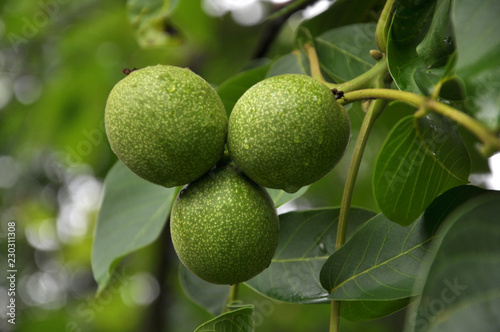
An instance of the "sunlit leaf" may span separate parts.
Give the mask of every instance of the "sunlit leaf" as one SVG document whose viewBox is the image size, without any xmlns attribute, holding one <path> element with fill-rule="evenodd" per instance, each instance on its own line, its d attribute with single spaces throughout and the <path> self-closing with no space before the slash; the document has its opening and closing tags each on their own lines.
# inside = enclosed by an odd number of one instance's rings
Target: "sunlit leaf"
<svg viewBox="0 0 500 332">
<path fill-rule="evenodd" d="M 424 211 L 434 198 L 448 189 L 468 182 L 471 165 L 470 158 L 461 138 L 453 124 L 445 118 L 434 114 L 430 114 L 418 119 L 410 116 L 403 119 L 395 126 L 387 138 L 378 157 L 374 173 L 374 193 L 378 204 L 383 213 L 391 220 L 403 225 L 407 225 L 413 222 Z"/>
<path fill-rule="evenodd" d="M 222 314 L 207 322 L 198 327 L 194 332 L 253 332 L 254 324 L 252 318 L 253 310 L 253 306 L 241 306 L 241 307 L 232 311 Z"/>
<path fill-rule="evenodd" d="M 228 297 L 230 289 L 230 285 L 219 285 L 207 282 L 199 278 L 187 269 L 183 264 L 179 264 L 179 279 L 182 288 L 187 297 L 204 309 L 215 316 L 221 314 L 225 307 Z"/>
<path fill-rule="evenodd" d="M 430 268 L 425 273 L 424 281 L 416 285 L 416 292 L 421 293 L 421 297 L 415 304 L 407 317 L 406 331 L 418 332 L 493 331 L 497 331 L 500 326 L 500 283 L 497 276 L 500 275 L 500 224 L 497 219 L 500 214 L 500 192 L 490 192 L 471 199 L 451 214 L 444 222 L 441 239 L 435 242 L 434 254 L 429 255 Z"/>
<path fill-rule="evenodd" d="M 309 186 L 305 186 L 301 188 L 301 189 L 294 193 L 289 193 L 283 190 L 266 188 L 266 189 L 270 195 L 276 207 L 278 207 L 301 196 L 308 190 Z"/>
<path fill-rule="evenodd" d="M 98 292 L 102 291 L 108 283 L 112 272 L 120 258 L 137 250 L 153 242 L 160 234 L 164 226 L 174 198 L 177 193 L 176 188 L 165 188 L 146 181 L 134 174 L 120 162 L 117 162 L 107 175 L 104 184 L 104 196 L 97 220 L 92 251 L 92 270 L 98 285 Z"/>
<path fill-rule="evenodd" d="M 291 212 L 280 215 L 280 236 L 277 250 L 269 267 L 256 277 L 245 283 L 250 287 L 268 297 L 281 301 L 297 303 L 309 303 L 326 302 L 328 294 L 321 285 L 318 278 L 321 268 L 326 260 L 335 249 L 336 231 L 338 222 L 339 208 L 326 208 Z M 364 222 L 373 216 L 373 212 L 360 209 L 351 209 L 348 227 L 348 233 L 350 233 Z"/>
</svg>

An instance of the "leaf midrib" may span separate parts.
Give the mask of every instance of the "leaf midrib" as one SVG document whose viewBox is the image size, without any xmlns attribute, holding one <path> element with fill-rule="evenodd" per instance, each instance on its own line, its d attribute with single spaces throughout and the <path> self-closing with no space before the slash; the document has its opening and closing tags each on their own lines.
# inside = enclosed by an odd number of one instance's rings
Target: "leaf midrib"
<svg viewBox="0 0 500 332">
<path fill-rule="evenodd" d="M 367 273 L 377 268 L 389 263 L 394 260 L 410 253 L 410 252 L 419 248 L 423 249 L 422 246 L 433 239 L 435 237 L 431 237 L 416 246 L 410 248 L 402 252 L 401 252 L 397 255 L 380 263 L 376 264 L 360 273 L 355 274 L 338 284 L 334 287 L 331 289 L 330 294 L 332 293 L 344 285 L 348 282 L 354 280 L 358 277 Z"/>
</svg>

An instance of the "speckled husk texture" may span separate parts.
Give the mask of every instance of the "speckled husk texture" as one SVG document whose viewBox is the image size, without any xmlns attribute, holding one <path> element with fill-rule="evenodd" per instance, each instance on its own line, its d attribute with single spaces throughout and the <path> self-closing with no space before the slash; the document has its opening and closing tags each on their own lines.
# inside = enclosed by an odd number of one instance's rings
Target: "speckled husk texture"
<svg viewBox="0 0 500 332">
<path fill-rule="evenodd" d="M 223 103 L 213 88 L 199 76 L 187 69 L 164 65 L 157 65 L 131 72 L 128 76 L 116 84 L 108 98 L 105 113 L 106 133 L 112 149 L 121 161 L 136 174 L 149 181 L 167 187 L 183 185 L 196 180 L 213 167 L 223 153 L 227 129 L 227 116 Z"/>
<path fill-rule="evenodd" d="M 173 244 L 178 257 L 187 268 L 200 278 L 215 284 L 234 284 L 243 282 L 255 276 L 268 267 L 278 244 L 279 222 L 274 205 L 266 190 L 252 181 L 234 166 L 225 166 L 214 170 L 181 191 L 172 208 L 170 225 Z"/>
<path fill-rule="evenodd" d="M 293 192 L 320 179 L 333 169 L 345 152 L 350 139 L 350 120 L 345 110 L 335 99 L 334 95 L 326 86 L 309 76 L 296 74 L 285 74 L 266 79 L 258 83 L 245 92 L 235 105 L 228 121 L 228 148 L 231 159 L 251 179 L 263 186 Z"/>
</svg>

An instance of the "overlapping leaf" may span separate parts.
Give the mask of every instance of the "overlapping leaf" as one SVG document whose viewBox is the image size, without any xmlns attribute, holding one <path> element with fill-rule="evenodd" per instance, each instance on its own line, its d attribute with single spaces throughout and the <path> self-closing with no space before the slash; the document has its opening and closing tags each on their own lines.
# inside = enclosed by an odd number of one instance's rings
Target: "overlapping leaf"
<svg viewBox="0 0 500 332">
<path fill-rule="evenodd" d="M 497 219 L 500 214 L 500 192 L 490 192 L 472 198 L 451 214 L 445 221 L 443 234 L 435 244 L 435 254 L 429 256 L 430 267 L 424 274 L 423 282 L 416 285 L 416 292 L 421 293 L 421 297 L 408 316 L 406 331 L 419 332 L 437 331 L 441 332 L 470 331 L 497 331 L 500 326 L 500 283 L 497 276 L 500 275 L 500 224 Z"/>
<path fill-rule="evenodd" d="M 432 92 L 434 85 L 440 80 L 444 73 L 444 67 L 430 68 L 437 65 L 445 65 L 448 57 L 452 54 L 454 47 L 452 40 L 448 13 L 450 4 L 449 0 L 423 2 L 417 5 L 411 4 L 407 1 L 398 3 L 389 33 L 387 54 L 389 70 L 397 87 L 401 90 L 428 95 Z"/>
<path fill-rule="evenodd" d="M 433 234 L 444 219 L 454 210 L 469 200 L 485 193 L 489 191 L 472 185 L 462 185 L 451 189 L 436 198 L 426 210 L 422 216 L 424 218 L 425 226 L 428 234 Z"/>
<path fill-rule="evenodd" d="M 419 294 L 419 290 L 415 288 L 415 282 L 421 278 L 421 273 L 427 266 L 423 262 L 432 246 L 431 242 L 436 236 L 437 231 L 447 217 L 462 205 L 478 196 L 483 195 L 486 191 L 477 187 L 467 185 L 454 188 L 437 197 L 417 222 L 412 225 L 404 227 L 391 222 L 381 214 L 376 216 L 360 227 L 344 245 L 328 259 L 321 272 L 321 282 L 325 288 L 332 291 L 331 298 L 342 301 L 346 311 L 346 317 L 355 320 L 356 316 L 355 312 L 366 312 L 362 315 L 370 316 L 370 311 L 375 318 L 384 312 L 388 314 L 404 307 L 412 296 Z"/>
<path fill-rule="evenodd" d="M 94 276 L 98 284 L 98 292 L 102 291 L 109 282 L 112 271 L 118 262 L 120 258 L 153 242 L 160 234 L 164 226 L 173 201 L 177 192 L 176 188 L 165 188 L 146 181 L 134 174 L 122 162 L 117 162 L 107 175 L 104 184 L 104 196 L 97 220 L 92 251 L 92 268 Z"/>
<path fill-rule="evenodd" d="M 302 51 L 296 50 L 279 58 L 274 61 L 271 65 L 267 74 L 267 77 L 270 77 L 283 74 L 300 74 L 309 75 L 310 73 L 309 65 L 308 60 L 305 54 Z"/>
<path fill-rule="evenodd" d="M 453 53 L 455 48 L 454 43 L 453 29 L 449 15 L 451 4 L 451 0 L 438 0 L 432 16 L 432 20 L 429 29 L 429 31 L 417 47 L 416 50 L 420 58 L 422 58 L 428 68 L 446 65 L 449 55 Z"/>
<path fill-rule="evenodd" d="M 339 209 L 326 208 L 291 212 L 280 215 L 280 235 L 278 247 L 270 266 L 260 274 L 246 283 L 247 285 L 266 296 L 281 301 L 299 303 L 307 303 L 326 302 L 328 294 L 321 285 L 318 278 L 319 272 L 323 264 L 333 251 L 335 247 L 336 231 L 338 221 Z M 348 234 L 375 214 L 366 210 L 352 209 L 349 220 Z"/>
<path fill-rule="evenodd" d="M 426 231 L 423 220 L 406 227 L 401 226 L 392 222 L 383 215 L 379 214 L 360 227 L 344 245 L 330 256 L 321 270 L 320 279 L 322 285 L 330 294 L 329 298 L 337 300 L 371 300 L 375 301 L 386 300 L 401 300 L 415 295 L 413 288 L 414 283 L 417 278 L 424 258 L 428 252 L 428 247 L 432 237 Z"/>
<path fill-rule="evenodd" d="M 309 186 L 304 186 L 296 192 L 294 193 L 289 193 L 283 190 L 266 188 L 268 192 L 276 207 L 278 207 L 301 196 L 308 190 Z"/>
<path fill-rule="evenodd" d="M 222 314 L 207 322 L 198 327 L 194 332 L 252 332 L 254 326 L 252 318 L 253 310 L 253 306 L 247 305 L 249 306 L 242 306 L 239 308 L 229 312 Z"/>
<path fill-rule="evenodd" d="M 458 132 L 451 122 L 445 118 L 434 114 L 430 114 L 418 119 L 410 116 L 403 119 L 395 126 L 387 138 L 378 157 L 374 173 L 374 193 L 378 204 L 383 213 L 391 220 L 403 225 L 407 225 L 413 222 L 437 196 L 450 188 L 467 183 L 471 166 L 471 162 L 467 151 Z"/>
<path fill-rule="evenodd" d="M 337 83 L 341 83 L 351 79 L 367 71 L 377 62 L 370 56 L 369 51 L 376 48 L 374 36 L 376 26 L 373 22 L 364 24 L 355 24 L 334 29 L 326 32 L 319 36 L 315 40 L 315 45 L 322 71 L 332 80 Z"/>
<path fill-rule="evenodd" d="M 343 82 L 353 78 L 363 73 L 374 65 L 376 61 L 370 56 L 369 51 L 377 47 L 373 35 L 376 25 L 372 23 L 364 23 L 362 24 L 355 24 L 330 30 L 326 32 L 314 39 L 314 45 L 317 53 L 321 68 L 327 79 L 336 82 Z M 308 59 L 304 52 L 300 50 L 296 50 L 279 58 L 272 63 L 267 74 L 268 77 L 287 73 L 293 73 L 309 75 L 310 71 Z"/>
</svg>

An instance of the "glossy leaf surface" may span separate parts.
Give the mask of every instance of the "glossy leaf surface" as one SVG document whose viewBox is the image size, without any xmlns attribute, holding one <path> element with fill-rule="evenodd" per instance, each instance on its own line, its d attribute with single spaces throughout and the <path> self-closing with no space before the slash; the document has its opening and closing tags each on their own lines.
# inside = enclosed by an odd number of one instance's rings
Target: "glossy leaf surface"
<svg viewBox="0 0 500 332">
<path fill-rule="evenodd" d="M 322 265 L 335 249 L 336 230 L 338 221 L 339 209 L 333 208 L 326 208 L 291 212 L 280 215 L 280 236 L 277 250 L 270 266 L 260 274 L 249 281 L 245 283 L 260 293 L 269 297 L 280 301 L 298 303 L 307 303 L 326 302 L 328 294 L 321 285 L 318 278 Z M 350 215 L 348 230 L 348 234 L 372 217 L 374 213 L 366 210 L 352 209 Z"/>
</svg>

